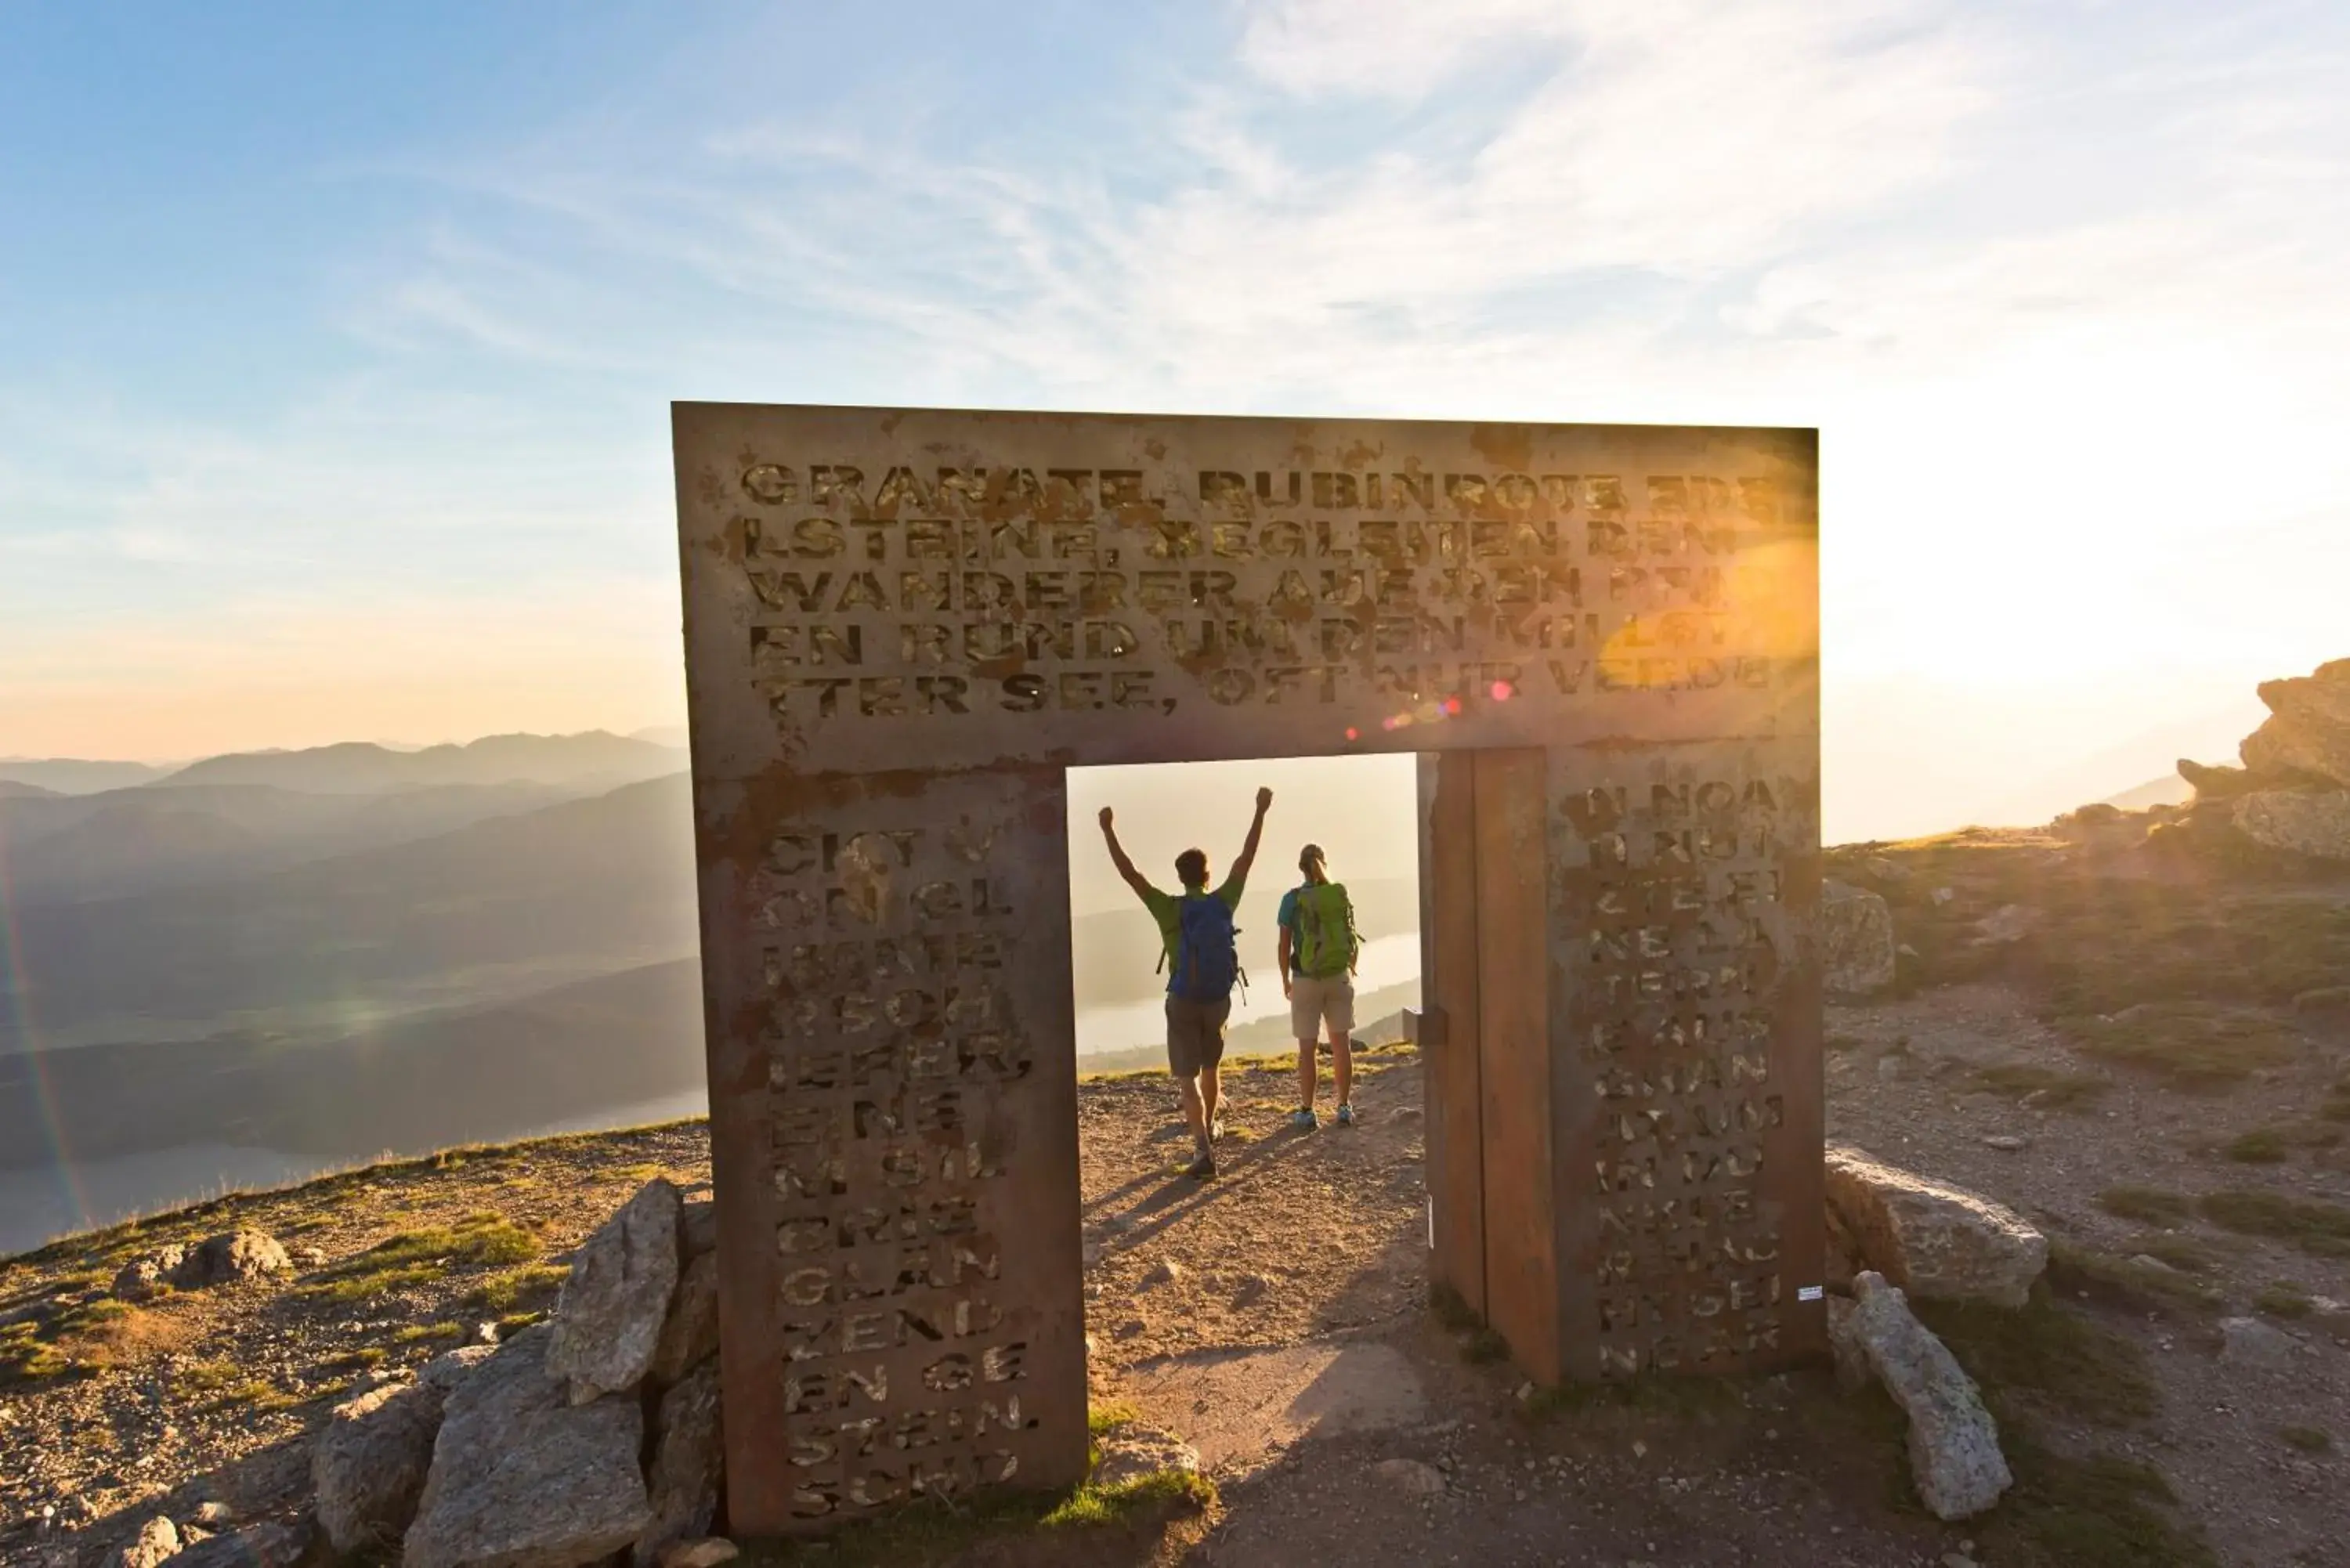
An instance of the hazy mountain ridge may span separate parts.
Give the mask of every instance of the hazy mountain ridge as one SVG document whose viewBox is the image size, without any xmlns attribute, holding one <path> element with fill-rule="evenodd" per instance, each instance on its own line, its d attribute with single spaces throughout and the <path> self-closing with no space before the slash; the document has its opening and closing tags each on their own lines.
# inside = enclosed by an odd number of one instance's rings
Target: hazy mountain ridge
<svg viewBox="0 0 2350 1568">
<path fill-rule="evenodd" d="M 241 1015 L 382 1011 L 534 990 L 590 973 L 679 957 L 696 950 L 695 870 L 689 785 L 681 775 L 460 827 L 445 834 L 249 877 L 75 903 L 28 904 L 16 912 L 22 971 L 12 979 L 19 1006 L 0 1011 L 0 1052 L 24 1048 L 25 1039 L 8 1032 L 11 1017 L 36 1019 L 47 1044 L 154 1038 L 192 1027 L 211 1033 Z"/>
<path fill-rule="evenodd" d="M 299 864 L 437 836 L 486 819 L 517 815 L 576 798 L 576 792 L 558 784 L 527 784 L 437 786 L 382 794 L 313 794 L 261 785 L 192 785 L 167 790 L 147 787 L 70 796 L 50 794 L 0 799 L 0 859 L 19 903 L 89 901 L 214 881 L 238 881 Z"/>
<path fill-rule="evenodd" d="M 320 794 L 382 793 L 407 788 L 523 782 L 611 788 L 679 771 L 686 761 L 679 749 L 598 731 L 563 736 L 507 734 L 405 752 L 371 742 L 348 742 L 301 750 L 230 753 L 197 762 L 157 782 L 163 787 L 228 784 L 262 784 Z"/>
<path fill-rule="evenodd" d="M 74 759 L 70 758 L 0 758 L 0 783 L 23 784 L 60 794 L 78 794 L 138 786 L 153 782 L 173 772 L 173 766 L 128 762 Z"/>
</svg>

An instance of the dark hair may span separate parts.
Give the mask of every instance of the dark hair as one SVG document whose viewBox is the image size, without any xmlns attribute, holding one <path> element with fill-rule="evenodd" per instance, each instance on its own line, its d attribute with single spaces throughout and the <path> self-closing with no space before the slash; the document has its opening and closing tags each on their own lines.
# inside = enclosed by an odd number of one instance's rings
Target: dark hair
<svg viewBox="0 0 2350 1568">
<path fill-rule="evenodd" d="M 1185 886 L 1205 885 L 1208 876 L 1208 862 L 1204 852 L 1195 847 L 1180 853 L 1174 863 L 1179 877 Z"/>
</svg>

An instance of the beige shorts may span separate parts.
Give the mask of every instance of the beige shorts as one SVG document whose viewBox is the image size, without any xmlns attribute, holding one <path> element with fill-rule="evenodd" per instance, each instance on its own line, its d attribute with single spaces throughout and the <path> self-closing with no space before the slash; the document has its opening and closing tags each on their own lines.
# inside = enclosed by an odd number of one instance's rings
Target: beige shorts
<svg viewBox="0 0 2350 1568">
<path fill-rule="evenodd" d="M 1224 1031 L 1232 1002 L 1229 997 L 1207 1003 L 1169 996 L 1165 1002 L 1168 1025 L 1168 1053 L 1170 1074 L 1178 1080 L 1189 1079 L 1219 1065 L 1224 1046 Z"/>
<path fill-rule="evenodd" d="M 1354 1027 L 1354 989 L 1350 976 L 1343 973 L 1326 978 L 1294 977 L 1290 997 L 1293 1038 L 1302 1041 L 1313 1039 L 1326 1023 L 1333 1040 L 1349 1037 Z"/>
</svg>

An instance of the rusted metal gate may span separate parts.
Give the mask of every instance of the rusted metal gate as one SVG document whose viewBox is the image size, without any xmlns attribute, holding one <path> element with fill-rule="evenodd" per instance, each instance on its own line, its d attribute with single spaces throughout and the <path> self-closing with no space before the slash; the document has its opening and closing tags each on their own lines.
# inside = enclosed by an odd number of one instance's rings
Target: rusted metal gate
<svg viewBox="0 0 2350 1568">
<path fill-rule="evenodd" d="M 1073 764 L 1420 751 L 1431 1267 L 1493 1323 L 1543 1379 L 1778 1366 L 1823 1347 L 1817 963 L 1809 941 L 1818 844 L 1815 441 L 1810 431 L 1138 417 L 678 404 L 674 426 L 700 862 L 731 1511 L 743 1533 L 816 1530 L 919 1493 L 1078 1480 L 1087 1450 L 1063 773 Z"/>
</svg>

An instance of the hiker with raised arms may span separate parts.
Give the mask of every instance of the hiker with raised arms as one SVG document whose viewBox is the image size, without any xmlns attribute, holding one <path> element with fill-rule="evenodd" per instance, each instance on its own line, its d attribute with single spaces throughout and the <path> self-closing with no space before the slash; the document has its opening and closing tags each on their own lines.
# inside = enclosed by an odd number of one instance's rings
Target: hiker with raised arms
<svg viewBox="0 0 2350 1568">
<path fill-rule="evenodd" d="M 1299 1045 L 1300 1105 L 1290 1119 L 1300 1131 L 1319 1127 L 1315 1106 L 1318 1089 L 1317 1035 L 1326 1023 L 1333 1054 L 1336 1122 L 1352 1127 L 1350 1034 L 1354 1023 L 1354 977 L 1361 945 L 1351 904 L 1344 886 L 1328 879 L 1324 849 L 1310 843 L 1300 851 L 1299 867 L 1304 881 L 1284 896 L 1276 919 L 1279 930 L 1276 959 L 1291 1009 L 1293 1033 Z"/>
<path fill-rule="evenodd" d="M 1183 893 L 1174 897 L 1155 888 L 1139 873 L 1117 839 L 1111 808 L 1104 806 L 1098 818 L 1112 862 L 1159 924 L 1169 980 L 1165 1007 L 1170 1072 L 1180 1085 L 1183 1111 L 1196 1144 L 1196 1158 L 1182 1174 L 1201 1180 L 1215 1174 L 1212 1140 L 1221 1134 L 1219 1072 L 1233 986 L 1240 979 L 1233 918 L 1258 847 L 1273 794 L 1268 787 L 1257 790 L 1254 817 L 1241 852 L 1224 883 L 1210 892 L 1208 857 L 1198 848 L 1186 849 L 1174 862 Z"/>
</svg>

